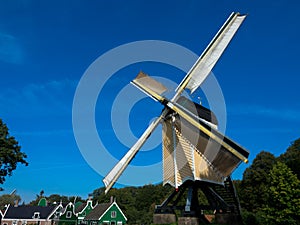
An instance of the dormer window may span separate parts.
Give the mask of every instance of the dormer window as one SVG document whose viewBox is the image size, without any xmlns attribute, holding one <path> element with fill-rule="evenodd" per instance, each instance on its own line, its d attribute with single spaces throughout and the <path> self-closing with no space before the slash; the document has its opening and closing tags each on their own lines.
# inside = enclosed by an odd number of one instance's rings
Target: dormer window
<svg viewBox="0 0 300 225">
<path fill-rule="evenodd" d="M 39 219 L 40 217 L 40 212 L 34 212 L 33 219 Z"/>
<path fill-rule="evenodd" d="M 66 216 L 66 218 L 71 218 L 72 216 L 72 212 L 71 211 L 67 211 Z"/>
</svg>

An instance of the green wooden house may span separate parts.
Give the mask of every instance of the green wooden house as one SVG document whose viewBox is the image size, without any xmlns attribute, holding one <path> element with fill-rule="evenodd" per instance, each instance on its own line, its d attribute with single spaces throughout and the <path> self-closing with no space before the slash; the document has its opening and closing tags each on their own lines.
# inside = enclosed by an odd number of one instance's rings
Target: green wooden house
<svg viewBox="0 0 300 225">
<path fill-rule="evenodd" d="M 86 216 L 84 220 L 83 220 L 85 224 L 90 225 L 121 225 L 126 224 L 127 219 L 126 217 L 115 201 L 114 201 L 110 203 L 104 203 L 96 205 L 94 209 Z"/>
<path fill-rule="evenodd" d="M 61 211 L 58 223 L 58 225 L 76 225 L 77 223 L 77 217 L 75 213 L 75 208 L 74 204 L 70 202 L 70 203 L 67 204 Z"/>
<path fill-rule="evenodd" d="M 81 203 L 81 204 L 76 203 L 75 208 L 75 212 L 77 216 L 77 225 L 79 225 L 85 223 L 84 220 L 85 217 L 90 214 L 95 207 L 95 205 L 94 207 L 91 199 L 87 199 L 89 200 L 85 203 Z"/>
</svg>

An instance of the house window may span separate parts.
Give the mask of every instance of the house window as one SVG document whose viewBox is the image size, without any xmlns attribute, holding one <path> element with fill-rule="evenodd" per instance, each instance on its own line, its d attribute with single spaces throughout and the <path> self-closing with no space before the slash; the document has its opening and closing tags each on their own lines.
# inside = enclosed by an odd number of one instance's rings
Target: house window
<svg viewBox="0 0 300 225">
<path fill-rule="evenodd" d="M 97 221 L 92 221 L 91 225 L 97 225 L 98 224 Z"/>
<path fill-rule="evenodd" d="M 27 223 L 27 221 L 26 220 L 22 220 L 22 225 L 26 225 Z"/>
<path fill-rule="evenodd" d="M 60 212 L 58 211 L 56 211 L 54 215 L 54 219 L 58 219 L 60 215 Z"/>
<path fill-rule="evenodd" d="M 67 211 L 66 216 L 66 218 L 71 218 L 72 216 L 72 212 L 71 211 Z"/>
<path fill-rule="evenodd" d="M 118 225 L 122 225 L 122 221 L 118 221 L 117 224 Z"/>
<path fill-rule="evenodd" d="M 111 218 L 116 218 L 116 211 L 111 211 Z"/>
<path fill-rule="evenodd" d="M 6 223 L 2 224 L 5 225 L 9 225 Z"/>
<path fill-rule="evenodd" d="M 102 225 L 109 225 L 109 221 L 103 221 Z"/>
<path fill-rule="evenodd" d="M 17 224 L 17 220 L 13 220 L 13 223 L 11 224 L 16 225 Z"/>
<path fill-rule="evenodd" d="M 116 221 L 112 221 L 111 220 L 110 225 L 116 225 Z"/>
<path fill-rule="evenodd" d="M 40 212 L 34 212 L 33 219 L 39 219 L 40 217 Z"/>
</svg>

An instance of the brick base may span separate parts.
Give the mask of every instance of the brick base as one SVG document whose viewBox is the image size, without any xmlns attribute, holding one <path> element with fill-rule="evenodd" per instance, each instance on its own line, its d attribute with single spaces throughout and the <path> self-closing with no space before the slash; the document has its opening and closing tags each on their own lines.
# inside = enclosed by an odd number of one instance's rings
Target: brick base
<svg viewBox="0 0 300 225">
<path fill-rule="evenodd" d="M 153 223 L 156 224 L 167 224 L 176 223 L 176 215 L 174 214 L 154 214 L 153 217 Z"/>
<path fill-rule="evenodd" d="M 199 225 L 200 223 L 200 222 L 199 218 L 195 217 L 179 217 L 178 220 L 178 225 Z"/>
</svg>

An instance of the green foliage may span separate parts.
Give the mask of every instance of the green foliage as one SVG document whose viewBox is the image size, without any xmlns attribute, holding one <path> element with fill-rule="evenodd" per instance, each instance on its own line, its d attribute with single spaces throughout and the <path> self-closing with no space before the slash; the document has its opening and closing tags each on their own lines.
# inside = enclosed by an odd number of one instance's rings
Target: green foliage
<svg viewBox="0 0 300 225">
<path fill-rule="evenodd" d="M 240 194 L 240 200 L 242 208 L 243 208 L 250 212 L 255 212 L 259 211 L 266 202 L 268 197 L 267 186 L 266 182 L 269 173 L 273 166 L 276 161 L 276 159 L 274 155 L 268 152 L 263 151 L 257 155 L 250 167 L 246 169 L 243 175 L 243 179 L 239 187 L 238 193 Z"/>
<path fill-rule="evenodd" d="M 300 224 L 300 185 L 299 181 L 300 167 L 300 139 L 297 139 L 285 152 L 277 158 L 270 153 L 264 151 L 258 154 L 249 168 L 245 170 L 242 182 L 235 182 L 242 208 L 243 208 L 242 213 L 244 224 L 275 225 L 280 224 Z"/>
<path fill-rule="evenodd" d="M 267 203 L 263 210 L 265 214 L 263 218 L 267 224 L 287 224 L 292 225 L 297 223 L 300 219 L 300 182 L 295 174 L 291 170 L 288 166 L 283 163 L 279 162 L 273 166 L 273 168 L 270 173 L 267 183 L 269 183 L 268 192 L 269 194 Z"/>
<path fill-rule="evenodd" d="M 78 201 L 84 202 L 81 197 L 77 197 L 73 196 L 70 197 L 57 194 L 52 194 L 49 196 L 44 196 L 44 192 L 42 190 L 39 195 L 36 195 L 36 199 L 30 202 L 29 205 L 39 205 L 39 203 L 41 200 L 42 199 L 46 199 L 48 205 L 49 204 L 55 204 L 53 203 L 59 204 L 60 202 L 65 203 L 73 202 L 74 203 L 75 198 L 77 203 Z"/>
<path fill-rule="evenodd" d="M 11 176 L 13 171 L 17 168 L 17 164 L 19 163 L 23 164 L 27 166 L 28 164 L 26 160 L 25 159 L 27 158 L 26 154 L 20 151 L 21 148 L 18 143 L 13 136 L 10 136 L 6 124 L 5 125 L 1 119 L 0 120 L 0 184 L 3 184 L 7 176 Z"/>
<path fill-rule="evenodd" d="M 300 138 L 298 139 L 292 143 L 292 144 L 287 150 L 284 154 L 280 155 L 279 160 L 287 165 L 297 176 L 300 181 Z"/>
<path fill-rule="evenodd" d="M 0 210 L 3 210 L 5 207 L 5 205 L 14 205 L 16 203 L 21 201 L 21 197 L 19 195 L 13 194 L 4 194 L 0 196 Z"/>
</svg>

